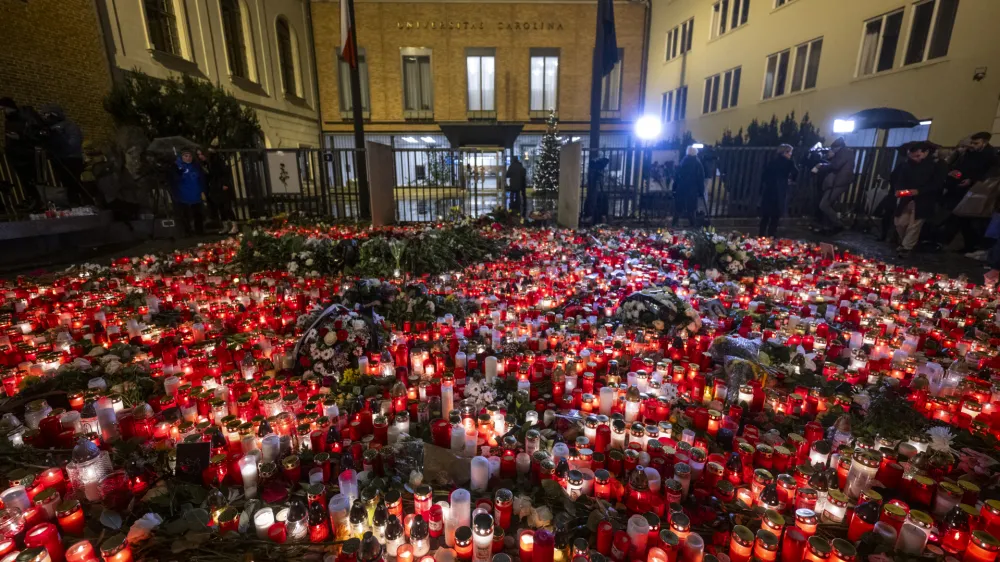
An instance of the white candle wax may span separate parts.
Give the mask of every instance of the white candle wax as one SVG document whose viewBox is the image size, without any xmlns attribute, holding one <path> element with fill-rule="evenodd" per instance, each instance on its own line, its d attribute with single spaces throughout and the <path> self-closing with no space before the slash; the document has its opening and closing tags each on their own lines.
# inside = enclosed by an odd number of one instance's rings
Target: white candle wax
<svg viewBox="0 0 1000 562">
<path fill-rule="evenodd" d="M 446 381 L 441 383 L 441 386 L 442 417 L 448 420 L 448 415 L 454 408 L 454 387 L 452 381 Z"/>
<path fill-rule="evenodd" d="M 280 451 L 280 437 L 275 434 L 268 434 L 263 438 L 261 443 L 262 451 L 262 462 L 274 462 L 276 461 Z"/>
<path fill-rule="evenodd" d="M 453 453 L 460 454 L 464 453 L 465 447 L 465 441 L 466 429 L 461 425 L 455 425 L 451 427 L 451 450 Z"/>
<path fill-rule="evenodd" d="M 611 387 L 606 387 L 600 388 L 600 405 L 599 410 L 602 415 L 610 415 L 611 413 L 615 397 L 615 390 Z"/>
<path fill-rule="evenodd" d="M 461 351 L 457 351 L 455 358 L 455 362 L 456 368 L 465 368 L 467 364 L 467 355 Z"/>
<path fill-rule="evenodd" d="M 269 538 L 268 532 L 270 528 L 275 522 L 274 510 L 270 507 L 265 507 L 258 510 L 254 513 L 254 523 L 257 539 L 268 540 Z"/>
<path fill-rule="evenodd" d="M 489 460 L 481 456 L 475 456 L 471 462 L 471 481 L 470 485 L 473 491 L 486 491 L 488 486 L 490 467 L 489 469 Z"/>
<path fill-rule="evenodd" d="M 469 491 L 460 488 L 453 491 L 451 495 L 451 515 L 456 525 L 456 528 L 464 526 L 469 526 L 471 522 L 471 495 Z"/>
<path fill-rule="evenodd" d="M 492 382 L 497 375 L 497 371 L 498 361 L 496 357 L 492 356 L 485 357 L 484 366 L 485 377 L 487 382 Z"/>
<path fill-rule="evenodd" d="M 530 469 L 531 456 L 524 452 L 522 452 L 517 455 L 516 460 L 516 465 L 518 474 L 525 475 L 529 473 Z"/>
</svg>

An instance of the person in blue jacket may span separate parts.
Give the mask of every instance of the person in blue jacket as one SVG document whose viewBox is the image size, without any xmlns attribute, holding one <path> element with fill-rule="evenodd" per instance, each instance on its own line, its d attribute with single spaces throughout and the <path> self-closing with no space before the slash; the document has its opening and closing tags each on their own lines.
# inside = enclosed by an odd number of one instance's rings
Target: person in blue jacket
<svg viewBox="0 0 1000 562">
<path fill-rule="evenodd" d="M 205 173 L 200 164 L 196 161 L 192 150 L 184 149 L 176 160 L 176 172 L 174 186 L 174 200 L 177 216 L 186 234 L 191 234 L 193 225 L 193 232 L 200 235 L 205 233 L 204 228 L 204 218 L 202 203 L 204 197 L 206 180 Z"/>
</svg>

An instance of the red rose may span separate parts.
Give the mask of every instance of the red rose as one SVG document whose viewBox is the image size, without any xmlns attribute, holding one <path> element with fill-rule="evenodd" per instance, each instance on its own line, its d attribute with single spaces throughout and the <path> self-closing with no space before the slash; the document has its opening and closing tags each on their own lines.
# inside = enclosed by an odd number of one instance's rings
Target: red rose
<svg viewBox="0 0 1000 562">
<path fill-rule="evenodd" d="M 348 338 L 348 333 L 347 331 L 342 329 L 338 329 L 337 332 L 337 337 L 338 341 L 346 341 Z"/>
<path fill-rule="evenodd" d="M 329 332 L 329 328 L 325 327 L 320 328 L 319 331 L 319 336 L 321 339 L 325 337 L 325 335 Z"/>
<path fill-rule="evenodd" d="M 342 329 L 343 327 L 343 321 L 339 319 L 338 319 L 334 321 L 334 328 L 338 330 Z"/>
<path fill-rule="evenodd" d="M 301 366 L 304 368 L 308 368 L 311 366 L 311 362 L 308 357 L 304 356 L 303 356 L 299 358 L 300 367 Z"/>
</svg>

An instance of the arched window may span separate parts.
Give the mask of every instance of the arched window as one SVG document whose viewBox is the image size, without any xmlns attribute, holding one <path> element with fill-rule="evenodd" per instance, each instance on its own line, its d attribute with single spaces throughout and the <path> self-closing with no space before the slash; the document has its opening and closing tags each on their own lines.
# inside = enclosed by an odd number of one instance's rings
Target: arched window
<svg viewBox="0 0 1000 562">
<path fill-rule="evenodd" d="M 178 56 L 184 56 L 178 24 L 178 15 L 174 0 L 144 0 L 145 15 L 150 42 L 152 49 Z"/>
<path fill-rule="evenodd" d="M 252 28 L 250 24 L 250 12 L 244 0 L 220 0 L 224 37 L 230 74 L 256 82 L 257 77 L 252 36 Z"/>
<path fill-rule="evenodd" d="M 303 97 L 302 80 L 299 56 L 298 40 L 295 31 L 284 17 L 278 17 L 276 24 L 279 59 L 284 94 L 300 98 Z"/>
</svg>

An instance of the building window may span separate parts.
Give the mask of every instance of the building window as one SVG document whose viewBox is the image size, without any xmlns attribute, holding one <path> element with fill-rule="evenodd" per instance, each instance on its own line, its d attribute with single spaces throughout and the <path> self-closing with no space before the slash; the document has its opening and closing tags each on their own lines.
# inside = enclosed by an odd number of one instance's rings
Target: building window
<svg viewBox="0 0 1000 562">
<path fill-rule="evenodd" d="M 661 120 L 666 123 L 680 121 L 686 119 L 686 113 L 688 86 L 683 86 L 675 90 L 663 94 L 661 113 Z"/>
<path fill-rule="evenodd" d="M 302 99 L 302 80 L 297 37 L 294 30 L 290 26 L 286 18 L 280 16 L 276 22 L 276 33 L 283 92 L 288 96 Z"/>
<path fill-rule="evenodd" d="M 144 0 L 145 13 L 150 42 L 154 50 L 178 56 L 183 56 L 180 36 L 178 30 L 176 7 L 173 0 Z"/>
<path fill-rule="evenodd" d="M 894 65 L 902 27 L 904 11 L 901 9 L 865 22 L 858 69 L 858 76 L 865 76 L 892 69 Z"/>
<path fill-rule="evenodd" d="M 822 49 L 823 39 L 819 38 L 815 40 L 801 44 L 792 49 L 785 50 L 768 57 L 766 67 L 763 91 L 763 96 L 765 100 L 800 91 L 815 88 L 817 83 L 819 66 Z M 791 82 L 788 83 L 790 69 Z"/>
<path fill-rule="evenodd" d="M 748 20 L 750 0 L 720 0 L 713 4 L 712 23 L 710 32 L 712 38 L 718 37 L 747 23 Z"/>
<path fill-rule="evenodd" d="M 738 106 L 739 93 L 741 78 L 741 67 L 737 67 L 707 78 L 705 82 L 705 90 L 703 104 L 703 113 L 707 114 Z"/>
<path fill-rule="evenodd" d="M 433 117 L 433 86 L 431 70 L 431 50 L 407 48 L 402 50 L 404 118 L 413 119 L 428 119 Z"/>
<path fill-rule="evenodd" d="M 249 20 L 250 12 L 244 0 L 220 0 L 224 38 L 230 75 L 246 79 L 256 82 L 257 78 L 254 57 L 252 35 L 252 27 Z"/>
<path fill-rule="evenodd" d="M 545 49 L 533 48 L 530 52 L 530 89 L 529 112 L 532 117 L 546 117 L 549 112 L 558 110 L 558 87 L 559 53 L 558 49 Z"/>
<path fill-rule="evenodd" d="M 680 24 L 667 33 L 665 61 L 669 61 L 690 51 L 692 47 L 693 35 L 694 18 Z"/>
<path fill-rule="evenodd" d="M 341 114 L 346 119 L 353 118 L 353 102 L 351 84 L 351 71 L 349 63 L 338 56 L 338 71 Z M 366 118 L 370 117 L 369 69 L 364 48 L 358 48 L 357 60 L 363 116 Z"/>
<path fill-rule="evenodd" d="M 495 49 L 471 48 L 466 51 L 468 95 L 468 110 L 470 118 L 495 118 L 496 114 L 495 91 Z"/>
<path fill-rule="evenodd" d="M 621 105 L 622 77 L 622 69 L 624 53 L 624 49 L 618 49 L 618 60 L 609 74 L 603 77 L 602 82 L 602 100 L 601 107 L 602 117 L 613 118 L 620 117 Z"/>
<path fill-rule="evenodd" d="M 911 21 L 910 32 L 905 56 L 904 65 L 908 65 L 947 56 L 958 7 L 958 0 L 928 0 L 914 6 Z"/>
</svg>

